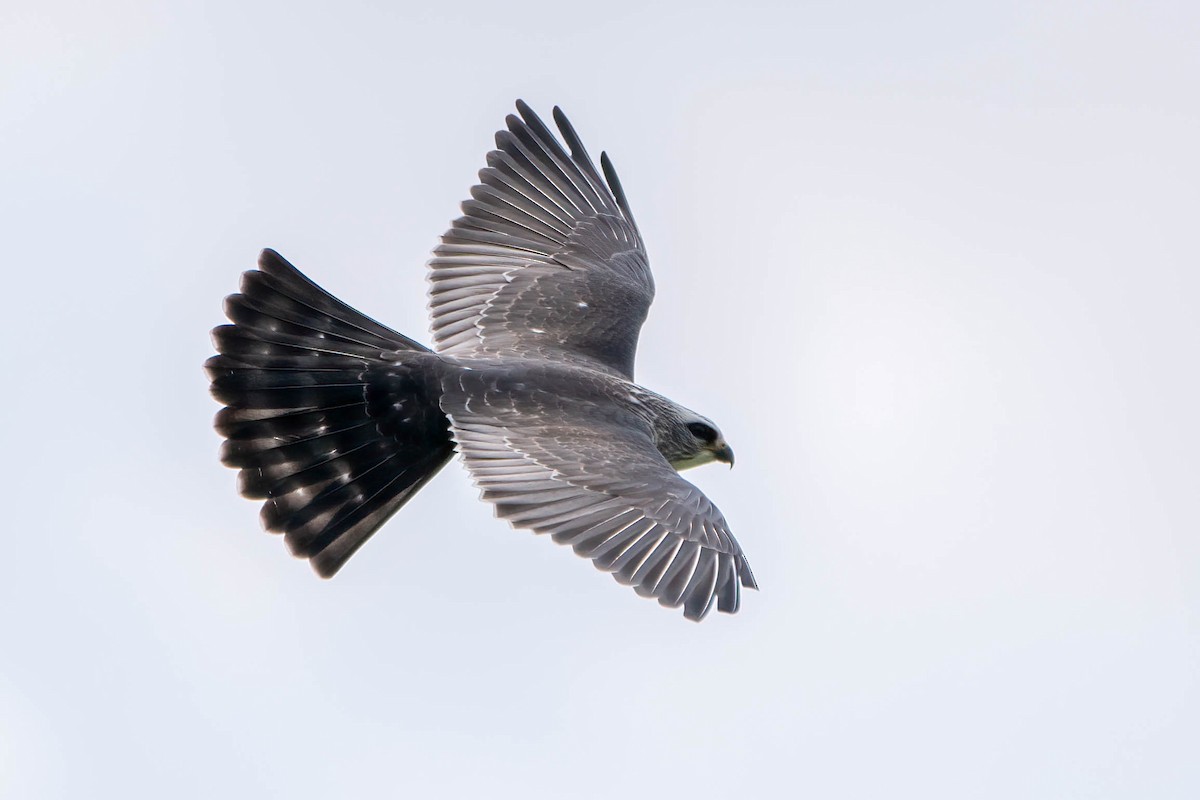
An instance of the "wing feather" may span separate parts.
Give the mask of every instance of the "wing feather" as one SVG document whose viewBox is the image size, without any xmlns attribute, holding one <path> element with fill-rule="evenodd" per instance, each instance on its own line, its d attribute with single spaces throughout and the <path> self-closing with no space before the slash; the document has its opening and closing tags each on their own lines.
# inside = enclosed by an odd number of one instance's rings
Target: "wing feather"
<svg viewBox="0 0 1200 800">
<path fill-rule="evenodd" d="M 530 355 L 541 359 L 582 364 L 632 379 L 637 337 L 653 297 L 653 284 L 642 240 L 611 166 L 602 158 L 603 176 L 596 168 L 573 127 L 557 107 L 553 118 L 568 149 L 525 103 L 517 101 L 518 115 L 509 115 L 475 187 L 431 259 L 429 303 L 435 347 L 441 353 L 460 355 Z"/>
<path fill-rule="evenodd" d="M 472 368 L 444 380 L 442 402 L 463 459 L 482 495 L 512 525 L 550 535 L 555 542 L 567 545 L 640 595 L 657 599 L 665 607 L 681 607 L 687 619 L 701 620 L 713 607 L 732 614 L 739 606 L 740 586 L 756 587 L 746 559 L 718 509 L 668 464 L 654 446 L 647 425 L 630 416 L 621 416 L 598 400 L 567 399 L 544 384 L 537 389 L 528 389 L 526 377 Z"/>
</svg>

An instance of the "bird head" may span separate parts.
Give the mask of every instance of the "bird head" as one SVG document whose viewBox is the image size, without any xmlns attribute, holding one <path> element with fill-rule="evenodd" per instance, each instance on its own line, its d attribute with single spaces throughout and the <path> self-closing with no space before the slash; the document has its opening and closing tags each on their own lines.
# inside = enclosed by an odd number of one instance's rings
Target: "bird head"
<svg viewBox="0 0 1200 800">
<path fill-rule="evenodd" d="M 710 420 L 692 412 L 681 409 L 684 413 L 672 425 L 667 441 L 660 443 L 660 450 L 672 465 L 680 471 L 715 461 L 729 464 L 732 469 L 734 461 L 734 454 L 716 425 Z"/>
</svg>

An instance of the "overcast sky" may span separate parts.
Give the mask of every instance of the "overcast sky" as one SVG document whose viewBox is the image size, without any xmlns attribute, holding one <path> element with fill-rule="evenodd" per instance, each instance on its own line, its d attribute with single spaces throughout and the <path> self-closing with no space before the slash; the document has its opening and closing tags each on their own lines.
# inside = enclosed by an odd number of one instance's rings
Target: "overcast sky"
<svg viewBox="0 0 1200 800">
<path fill-rule="evenodd" d="M 0 4 L 0 255 L 6 311 L 3 362 L 4 579 L 0 583 L 0 795 L 13 798 L 318 797 L 1192 798 L 1200 795 L 1200 378 L 1200 258 L 1200 14 L 1195 3 L 610 3 L 15 2 Z M 226 296 L 265 245 L 276 248 L 334 294 L 399 330 L 426 340 L 424 265 L 518 96 L 543 113 L 561 104 L 590 149 L 613 156 L 650 252 L 659 292 L 639 346 L 639 380 L 718 422 L 737 453 L 737 467 L 688 472 L 725 512 L 761 583 L 736 617 L 713 614 L 699 626 L 636 596 L 565 549 L 494 519 L 456 462 L 393 519 L 333 581 L 321 581 L 268 533 L 219 460 L 203 363 Z"/>
</svg>

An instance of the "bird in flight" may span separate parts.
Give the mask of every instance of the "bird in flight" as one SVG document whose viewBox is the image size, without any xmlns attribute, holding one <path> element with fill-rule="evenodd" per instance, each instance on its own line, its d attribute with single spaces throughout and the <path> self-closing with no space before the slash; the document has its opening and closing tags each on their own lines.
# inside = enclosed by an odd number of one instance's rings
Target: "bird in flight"
<svg viewBox="0 0 1200 800">
<path fill-rule="evenodd" d="M 333 576 L 370 536 L 444 466 L 457 449 L 484 499 L 514 526 L 548 534 L 643 595 L 699 621 L 711 610 L 737 612 L 742 587 L 757 588 L 748 563 L 719 509 L 678 471 L 716 460 L 733 465 L 733 453 L 714 422 L 633 382 L 637 338 L 655 292 L 647 255 L 620 182 L 605 153 L 597 170 L 571 124 L 557 107 L 552 114 L 565 146 L 526 104 L 518 101 L 467 200 L 428 263 L 433 350 L 369 318 L 324 291 L 274 251 L 267 249 L 224 305 L 230 323 L 213 329 L 216 354 L 205 363 L 214 397 L 224 406 L 215 418 L 224 464 L 239 469 L 239 491 L 247 498 L 263 500 L 262 521 L 323 577 Z"/>
</svg>

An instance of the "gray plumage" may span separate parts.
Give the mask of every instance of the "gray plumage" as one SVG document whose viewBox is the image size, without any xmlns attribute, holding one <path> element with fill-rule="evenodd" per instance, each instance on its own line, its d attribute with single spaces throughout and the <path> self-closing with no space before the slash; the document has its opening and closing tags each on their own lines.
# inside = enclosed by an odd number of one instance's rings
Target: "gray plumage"
<svg viewBox="0 0 1200 800">
<path fill-rule="evenodd" d="M 510 116 L 471 196 L 428 263 L 434 352 L 355 311 L 321 290 L 273 251 L 264 251 L 257 271 L 246 272 L 241 293 L 226 300 L 231 324 L 213 331 L 218 354 L 207 362 L 214 394 L 225 406 L 215 423 L 226 441 L 222 460 L 241 470 L 240 488 L 245 496 L 264 499 L 263 520 L 269 530 L 283 532 L 294 553 L 311 559 L 319 574 L 332 576 L 367 538 L 445 464 L 456 446 L 481 493 L 512 525 L 549 534 L 638 592 L 699 621 L 712 608 L 735 613 L 742 587 L 757 588 L 748 564 L 718 508 L 676 471 L 718 459 L 732 464 L 732 453 L 713 422 L 632 382 L 637 339 L 655 292 L 646 252 L 622 188 L 606 155 L 598 172 L 568 120 L 556 107 L 553 115 L 567 149 L 524 103 L 517 101 L 519 116 Z"/>
</svg>

